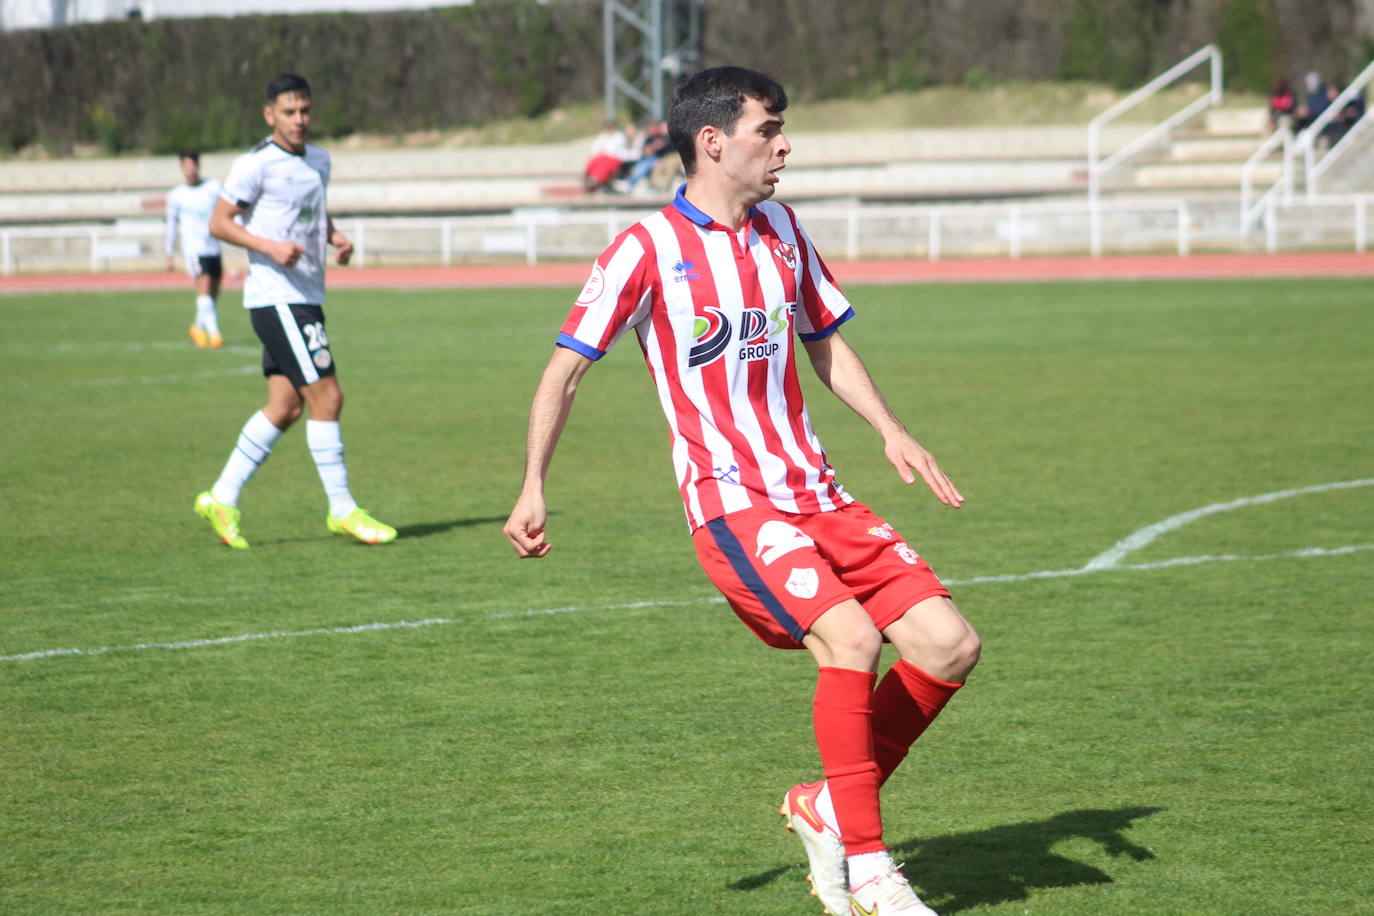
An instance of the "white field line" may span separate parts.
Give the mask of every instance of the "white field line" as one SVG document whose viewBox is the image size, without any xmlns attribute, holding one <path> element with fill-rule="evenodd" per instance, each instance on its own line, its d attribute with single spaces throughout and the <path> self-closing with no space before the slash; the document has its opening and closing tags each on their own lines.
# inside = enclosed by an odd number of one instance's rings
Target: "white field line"
<svg viewBox="0 0 1374 916">
<path fill-rule="evenodd" d="M 50 387 L 55 384 L 74 388 L 173 383 L 177 384 L 199 380 L 250 375 L 262 371 L 258 364 L 231 368 L 209 369 L 185 373 L 127 376 L 99 379 L 69 379 L 58 383 L 46 382 L 41 384 L 24 382 L 8 383 L 21 388 Z M 32 346 L 23 344 L 11 345 L 3 349 L 13 354 L 21 356 L 35 353 L 64 355 L 94 352 L 142 353 L 155 352 L 172 352 L 180 354 L 194 351 L 190 342 L 155 341 L 151 342 L 90 341 L 86 342 L 64 342 L 52 345 Z M 226 345 L 218 353 L 251 356 L 260 355 L 260 350 L 240 345 Z"/>
<path fill-rule="evenodd" d="M 1126 555 L 1147 545 L 1164 534 L 1185 526 L 1204 517 L 1249 506 L 1265 504 L 1288 498 L 1325 492 L 1374 485 L 1374 479 L 1361 479 L 1296 489 L 1283 490 L 1206 506 L 1176 515 L 1136 531 L 1085 564 L 1084 570 L 1108 569 L 1117 566 Z"/>
<path fill-rule="evenodd" d="M 69 387 L 115 387 L 125 385 L 177 383 L 207 379 L 252 375 L 261 373 L 261 366 L 254 365 L 227 369 L 205 370 L 190 373 L 136 376 L 130 377 L 99 379 L 71 379 L 61 383 Z M 54 383 L 44 383 L 44 386 L 50 386 Z"/>
<path fill-rule="evenodd" d="M 1260 562 L 1284 559 L 1329 557 L 1374 551 L 1374 543 L 1328 548 L 1317 547 L 1267 555 L 1207 555 L 1174 558 L 1141 564 L 1122 564 L 1120 559 L 1166 533 L 1208 515 L 1295 496 L 1341 489 L 1374 485 L 1374 478 L 1283 491 L 1209 505 L 1142 528 L 1079 568 L 945 580 L 951 587 L 1072 577 L 1111 571 L 1142 571 L 1219 562 Z M 91 656 L 158 649 L 179 650 L 257 641 L 421 628 L 463 622 L 452 618 L 430 618 L 417 621 L 380 622 L 350 626 L 292 631 L 274 631 L 181 641 L 86 648 L 59 648 L 0 656 L 0 662 L 16 662 L 68 656 Z M 694 599 L 666 601 L 642 601 L 603 605 L 579 605 L 519 611 L 494 612 L 484 616 L 489 620 L 506 620 L 580 612 L 655 608 L 723 603 L 721 596 L 705 596 Z"/>
</svg>

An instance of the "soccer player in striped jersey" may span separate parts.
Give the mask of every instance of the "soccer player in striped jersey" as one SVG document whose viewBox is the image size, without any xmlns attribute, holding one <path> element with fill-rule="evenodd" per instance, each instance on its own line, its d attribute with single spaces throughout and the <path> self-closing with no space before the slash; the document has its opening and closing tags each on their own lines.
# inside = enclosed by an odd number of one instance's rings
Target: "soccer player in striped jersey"
<svg viewBox="0 0 1374 916">
<path fill-rule="evenodd" d="M 932 457 L 896 418 L 859 357 L 839 332 L 853 312 L 792 210 L 771 200 L 791 147 L 783 133 L 786 92 L 773 78 L 754 71 L 724 66 L 702 71 L 680 84 L 670 105 L 669 130 L 688 177 L 673 203 L 623 232 L 597 260 L 562 329 L 531 406 L 523 486 L 504 531 L 520 557 L 544 557 L 550 550 L 543 482 L 583 374 L 628 330 L 636 333 L 669 426 L 673 460 L 689 526 L 702 567 L 742 621 L 770 646 L 810 650 L 819 668 L 812 713 L 823 778 L 791 788 L 783 799 L 782 814 L 805 844 L 815 894 L 833 914 L 930 914 L 893 861 L 884 843 L 878 789 L 976 665 L 981 643 L 935 574 L 903 536 L 842 488 L 809 421 L 796 371 L 796 340 L 827 387 L 881 434 L 885 456 L 907 484 L 920 477 L 942 504 L 958 508 L 964 498 Z M 894 645 L 899 658 L 880 680 L 876 673 L 884 640 Z"/>
<path fill-rule="evenodd" d="M 167 270 L 172 271 L 174 249 L 179 236 L 183 256 L 196 290 L 196 313 L 188 334 L 198 348 L 220 348 L 223 342 L 217 319 L 217 300 L 222 276 L 221 242 L 210 233 L 209 222 L 222 188 L 218 180 L 201 178 L 198 150 L 183 150 L 178 161 L 185 181 L 167 194 L 165 245 Z"/>
<path fill-rule="evenodd" d="M 335 228 L 326 208 L 326 192 L 332 162 L 325 150 L 306 142 L 311 118 L 311 92 L 306 80 L 286 73 L 269 82 L 263 115 L 273 134 L 234 162 L 210 222 L 214 236 L 247 249 L 250 267 L 243 291 L 253 328 L 264 345 L 263 370 L 267 380 L 267 403 L 247 420 L 215 485 L 197 496 L 194 507 L 227 546 L 245 550 L 249 545 L 240 532 L 238 500 L 243 487 L 269 455 L 280 436 L 309 408 L 305 437 L 328 499 L 327 530 L 371 544 L 387 543 L 396 537 L 395 529 L 376 520 L 356 503 L 350 492 L 339 421 L 343 398 L 325 328 L 325 245 L 335 246 L 337 264 L 347 264 L 353 244 Z"/>
</svg>

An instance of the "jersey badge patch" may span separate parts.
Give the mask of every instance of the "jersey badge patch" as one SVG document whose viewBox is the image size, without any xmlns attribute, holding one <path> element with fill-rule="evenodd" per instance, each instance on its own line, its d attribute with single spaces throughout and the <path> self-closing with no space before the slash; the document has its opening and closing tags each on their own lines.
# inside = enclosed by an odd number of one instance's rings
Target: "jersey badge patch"
<svg viewBox="0 0 1374 916">
<path fill-rule="evenodd" d="M 774 249 L 775 256 L 790 270 L 795 270 L 797 265 L 796 248 L 794 245 L 784 242 L 779 242 Z"/>
<path fill-rule="evenodd" d="M 813 546 L 815 541 L 798 528 L 780 521 L 770 520 L 762 525 L 757 534 L 757 546 L 755 557 L 761 557 L 765 565 L 770 565 L 779 558 L 797 549 Z"/>
<path fill-rule="evenodd" d="M 793 568 L 789 577 L 785 584 L 786 589 L 797 598 L 810 599 L 814 597 L 818 591 L 819 581 L 817 571 L 813 568 Z"/>
<path fill-rule="evenodd" d="M 909 564 L 916 565 L 920 560 L 919 554 L 905 542 L 899 542 L 892 547 L 894 551 L 904 561 Z"/>
<path fill-rule="evenodd" d="M 868 534 L 887 540 L 892 540 L 894 536 L 893 530 L 890 524 L 885 524 L 881 526 L 870 527 L 867 531 Z"/>
<path fill-rule="evenodd" d="M 332 363 L 332 356 L 329 350 L 324 347 L 315 351 L 312 356 L 312 360 L 318 369 L 327 369 Z"/>
<path fill-rule="evenodd" d="M 605 288 L 605 280 L 604 271 L 598 263 L 593 269 L 592 273 L 574 304 L 584 306 L 589 305 L 597 301 L 601 296 Z"/>
</svg>

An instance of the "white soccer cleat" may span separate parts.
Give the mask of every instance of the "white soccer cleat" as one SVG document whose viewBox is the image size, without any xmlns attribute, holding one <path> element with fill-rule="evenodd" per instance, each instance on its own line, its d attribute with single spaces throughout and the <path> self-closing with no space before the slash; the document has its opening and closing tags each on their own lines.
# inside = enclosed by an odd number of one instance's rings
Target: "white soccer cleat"
<svg viewBox="0 0 1374 916">
<path fill-rule="evenodd" d="M 850 902 L 851 916 L 929 916 L 939 916 L 924 904 L 912 889 L 898 867 L 894 867 L 889 871 L 878 875 L 852 891 Z"/>
<path fill-rule="evenodd" d="M 836 916 L 847 916 L 850 911 L 850 901 L 845 850 L 839 836 L 825 824 L 815 809 L 815 800 L 824 786 L 824 782 L 797 784 L 787 792 L 779 811 L 785 822 L 786 829 L 796 834 L 802 841 L 811 871 L 805 879 L 811 883 L 810 894 L 820 900 L 826 912 Z"/>
</svg>

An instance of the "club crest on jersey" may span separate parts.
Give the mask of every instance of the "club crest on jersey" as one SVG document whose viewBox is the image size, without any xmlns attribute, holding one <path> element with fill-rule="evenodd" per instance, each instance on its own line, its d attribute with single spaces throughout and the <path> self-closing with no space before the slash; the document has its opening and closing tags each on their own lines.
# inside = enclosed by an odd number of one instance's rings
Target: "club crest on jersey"
<svg viewBox="0 0 1374 916">
<path fill-rule="evenodd" d="M 817 571 L 813 568 L 793 568 L 789 577 L 785 584 L 786 590 L 798 598 L 809 599 L 814 597 L 818 591 L 819 579 Z"/>
<path fill-rule="evenodd" d="M 594 266 L 592 273 L 576 300 L 575 305 L 590 305 L 599 299 L 605 288 L 605 278 L 603 268 L 598 264 Z"/>
<path fill-rule="evenodd" d="M 894 552 L 905 562 L 912 565 L 917 564 L 920 560 L 918 553 L 905 542 L 898 542 L 893 547 Z"/>
<path fill-rule="evenodd" d="M 332 356 L 330 352 L 327 348 L 322 348 L 315 351 L 312 356 L 312 360 L 318 369 L 325 370 L 332 364 Z"/>
<path fill-rule="evenodd" d="M 813 546 L 815 541 L 798 528 L 780 521 L 771 520 L 760 526 L 757 536 L 755 558 L 761 557 L 765 565 L 770 565 L 779 558 L 797 549 Z"/>
<path fill-rule="evenodd" d="M 797 265 L 796 248 L 794 245 L 784 242 L 779 242 L 773 249 L 776 257 L 790 270 L 795 270 Z"/>
<path fill-rule="evenodd" d="M 700 279 L 700 274 L 696 272 L 694 263 L 684 259 L 674 264 L 672 268 L 675 273 L 674 282 L 680 282 L 691 281 Z"/>
<path fill-rule="evenodd" d="M 892 540 L 894 536 L 893 527 L 889 524 L 885 523 L 880 526 L 870 527 L 867 531 L 868 534 L 887 540 Z"/>
</svg>

